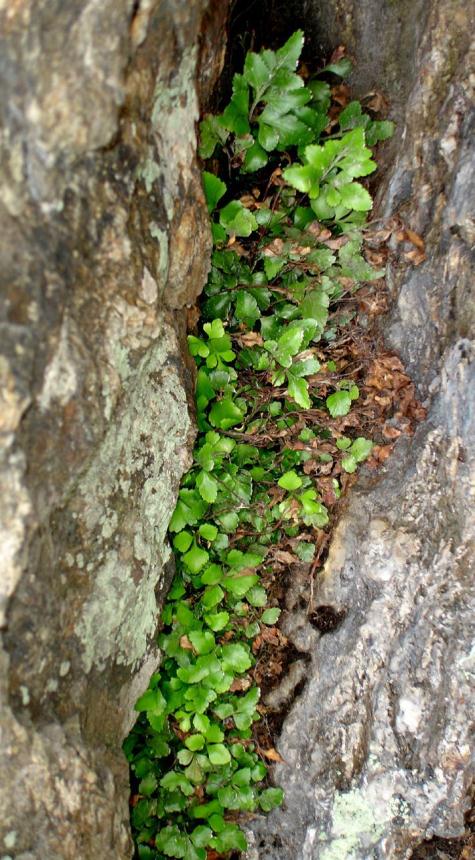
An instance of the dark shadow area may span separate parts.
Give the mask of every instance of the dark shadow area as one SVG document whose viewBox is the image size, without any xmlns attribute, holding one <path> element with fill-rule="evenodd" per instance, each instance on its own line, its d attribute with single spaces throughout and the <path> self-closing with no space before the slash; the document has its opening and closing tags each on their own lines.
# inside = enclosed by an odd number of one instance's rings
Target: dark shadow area
<svg viewBox="0 0 475 860">
<path fill-rule="evenodd" d="M 311 63 L 312 68 L 316 68 L 323 63 L 328 45 L 316 45 L 313 35 L 310 35 L 309 26 L 305 11 L 305 0 L 289 3 L 282 0 L 233 0 L 229 17 L 227 55 L 224 70 L 212 101 L 213 109 L 228 100 L 233 75 L 237 69 L 242 69 L 246 54 L 249 50 L 258 51 L 264 47 L 274 49 L 279 48 L 294 31 L 301 28 L 307 36 L 303 54 L 304 61 Z"/>
</svg>

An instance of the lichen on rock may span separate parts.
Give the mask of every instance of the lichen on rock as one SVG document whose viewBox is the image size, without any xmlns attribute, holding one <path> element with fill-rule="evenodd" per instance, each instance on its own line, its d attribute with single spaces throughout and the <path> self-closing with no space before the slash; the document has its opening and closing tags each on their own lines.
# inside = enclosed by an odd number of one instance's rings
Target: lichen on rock
<svg viewBox="0 0 475 860">
<path fill-rule="evenodd" d="M 1 454 L 2 587 L 1 800 L 0 850 L 22 859 L 129 857 L 128 771 L 120 746 L 133 721 L 133 704 L 158 663 L 155 634 L 161 598 L 171 574 L 166 531 L 195 434 L 190 406 L 193 381 L 184 350 L 186 305 L 193 303 L 206 278 L 210 243 L 208 220 L 195 156 L 200 34 L 208 4 L 204 1 L 43 1 L 0 5 L 1 64 L 0 203 L 3 302 L 0 368 L 2 377 Z"/>
</svg>

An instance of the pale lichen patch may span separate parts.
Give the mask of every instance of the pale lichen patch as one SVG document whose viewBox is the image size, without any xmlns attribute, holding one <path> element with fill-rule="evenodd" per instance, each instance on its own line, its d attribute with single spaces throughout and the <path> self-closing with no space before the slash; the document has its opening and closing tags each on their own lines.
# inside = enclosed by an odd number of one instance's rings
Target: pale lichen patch
<svg viewBox="0 0 475 860">
<path fill-rule="evenodd" d="M 186 394 L 175 357 L 178 351 L 176 335 L 168 321 L 162 320 L 162 337 L 149 349 L 124 385 L 120 413 L 114 426 L 106 434 L 96 458 L 81 482 L 79 519 L 86 530 L 97 534 L 99 542 L 94 551 L 95 564 L 90 568 L 91 559 L 85 559 L 90 576 L 91 592 L 76 623 L 76 633 L 83 647 L 83 663 L 86 673 L 94 667 L 102 669 L 110 658 L 119 664 L 139 666 L 157 624 L 156 590 L 169 550 L 166 541 L 166 531 L 175 504 L 178 481 L 188 462 L 188 447 L 192 430 Z M 111 470 L 110 463 L 116 463 L 116 468 Z"/>
<path fill-rule="evenodd" d="M 172 220 L 175 213 L 175 200 L 179 198 L 180 182 L 187 186 L 190 179 L 190 166 L 194 163 L 196 148 L 196 130 L 195 125 L 199 117 L 199 108 L 195 85 L 197 56 L 197 48 L 193 48 L 184 52 L 180 65 L 170 80 L 166 82 L 159 80 L 156 87 L 152 117 L 152 125 L 154 129 L 158 151 L 161 156 L 159 168 L 163 184 L 162 192 L 168 219 Z"/>
<path fill-rule="evenodd" d="M 73 350 L 71 341 L 70 324 L 66 318 L 62 324 L 57 348 L 54 355 L 45 372 L 43 387 L 38 399 L 41 410 L 45 411 L 50 408 L 52 402 L 57 401 L 64 406 L 76 393 L 78 384 L 77 371 L 77 359 Z"/>
<path fill-rule="evenodd" d="M 379 791 L 372 791 L 372 787 L 367 791 L 357 788 L 344 793 L 339 793 L 335 795 L 331 819 L 331 844 L 324 847 L 321 854 L 321 860 L 349 860 L 354 856 L 353 852 L 363 846 L 369 849 L 376 843 L 384 831 L 386 822 L 392 817 L 390 805 L 390 800 L 383 786 L 378 786 Z"/>
</svg>

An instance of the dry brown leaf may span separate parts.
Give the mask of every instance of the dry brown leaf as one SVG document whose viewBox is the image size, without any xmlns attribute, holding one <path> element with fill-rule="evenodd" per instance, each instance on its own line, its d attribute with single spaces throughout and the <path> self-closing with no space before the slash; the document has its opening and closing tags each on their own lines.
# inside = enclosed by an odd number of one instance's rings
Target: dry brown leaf
<svg viewBox="0 0 475 860">
<path fill-rule="evenodd" d="M 276 550 L 273 554 L 275 560 L 281 563 L 286 564 L 293 564 L 298 562 L 298 557 L 287 551 L 281 550 Z"/>
<path fill-rule="evenodd" d="M 388 252 L 387 248 L 376 250 L 378 251 L 367 248 L 365 254 L 367 261 L 376 269 L 383 268 L 387 261 L 388 256 Z"/>
<path fill-rule="evenodd" d="M 415 249 L 404 254 L 404 259 L 411 264 L 416 267 L 426 260 L 425 253 L 416 248 Z"/>
<path fill-rule="evenodd" d="M 336 500 L 332 479 L 328 478 L 321 478 L 318 482 L 318 488 L 321 499 L 324 504 L 328 507 L 330 507 L 335 504 Z"/>
<path fill-rule="evenodd" d="M 315 221 L 308 225 L 306 229 L 313 236 L 323 242 L 328 239 L 330 239 L 332 235 L 331 231 L 327 228 L 321 225 L 319 222 Z"/>
<path fill-rule="evenodd" d="M 257 654 L 263 644 L 263 641 L 262 636 L 258 635 L 253 641 L 252 646 L 252 650 L 254 654 Z"/>
<path fill-rule="evenodd" d="M 336 239 L 326 240 L 322 240 L 325 245 L 331 250 L 338 250 L 342 247 L 347 244 L 348 240 L 348 236 L 342 236 Z"/>
<path fill-rule="evenodd" d="M 271 257 L 274 256 L 280 256 L 282 253 L 284 244 L 281 238 L 275 238 L 270 244 L 263 248 L 262 253 L 265 256 Z"/>
<path fill-rule="evenodd" d="M 229 688 L 231 692 L 238 692 L 245 691 L 250 688 L 252 681 L 248 678 L 235 678 Z"/>
<path fill-rule="evenodd" d="M 300 511 L 300 504 L 297 499 L 292 499 L 288 508 L 288 512 L 291 518 L 295 521 L 299 521 Z"/>
<path fill-rule="evenodd" d="M 263 640 L 272 644 L 286 645 L 288 641 L 287 637 L 276 627 L 263 626 L 261 629 L 261 635 Z"/>
<path fill-rule="evenodd" d="M 426 259 L 425 254 L 425 243 L 423 238 L 417 233 L 411 229 L 405 226 L 395 232 L 395 237 L 398 242 L 410 242 L 415 248 L 411 251 L 407 251 L 404 255 L 405 260 L 415 266 L 419 265 Z"/>
<path fill-rule="evenodd" d="M 263 346 L 264 341 L 261 335 L 257 332 L 249 332 L 244 334 L 238 335 L 236 339 L 239 343 L 245 346 L 252 346 L 256 345 Z"/>
<path fill-rule="evenodd" d="M 296 244 L 291 245 L 291 253 L 295 255 L 301 256 L 305 256 L 309 254 L 312 250 L 312 248 L 308 246 L 304 246 Z"/>
<path fill-rule="evenodd" d="M 375 446 L 373 447 L 370 458 L 365 463 L 371 468 L 377 468 L 388 459 L 392 452 L 395 444 L 387 444 L 389 445 Z"/>
<path fill-rule="evenodd" d="M 187 332 L 193 332 L 195 331 L 201 315 L 200 309 L 197 304 L 187 309 L 186 314 Z"/>
<path fill-rule="evenodd" d="M 275 748 L 271 748 L 266 750 L 265 749 L 259 750 L 268 760 L 281 763 L 285 763 L 285 761 L 280 755 Z"/>
<path fill-rule="evenodd" d="M 332 472 L 334 465 L 333 461 L 329 462 L 322 462 L 318 463 L 316 471 L 317 475 L 324 476 L 328 475 Z"/>
<path fill-rule="evenodd" d="M 374 91 L 368 94 L 368 101 L 366 101 L 366 107 L 372 110 L 376 113 L 386 110 L 388 106 L 388 102 L 382 93 L 378 91 Z"/>
<path fill-rule="evenodd" d="M 406 226 L 405 232 L 407 239 L 416 247 L 421 251 L 425 251 L 425 243 L 423 238 L 418 234 L 414 231 L 407 227 Z"/>
<path fill-rule="evenodd" d="M 391 454 L 393 452 L 394 446 L 393 444 L 389 444 L 382 446 L 375 446 L 372 453 L 380 462 L 385 462 Z"/>
<path fill-rule="evenodd" d="M 236 241 L 235 241 L 233 246 L 233 250 L 238 256 L 243 257 L 247 257 L 249 256 L 249 252 L 240 242 Z"/>
<path fill-rule="evenodd" d="M 334 50 L 330 58 L 329 64 L 336 63 L 341 59 L 346 56 L 346 47 L 343 45 L 338 45 Z"/>
<path fill-rule="evenodd" d="M 382 434 L 385 439 L 392 440 L 398 438 L 401 434 L 401 430 L 391 425 L 385 424 L 382 430 Z"/>
<path fill-rule="evenodd" d="M 332 88 L 331 91 L 332 97 L 335 102 L 344 108 L 349 102 L 350 98 L 350 91 L 347 85 L 342 83 Z"/>
<path fill-rule="evenodd" d="M 309 78 L 311 73 L 309 68 L 306 63 L 302 63 L 299 68 L 297 73 L 305 80 Z"/>
<path fill-rule="evenodd" d="M 273 645 L 277 646 L 281 643 L 276 628 L 269 628 L 263 626 L 261 629 L 261 641 Z"/>
<path fill-rule="evenodd" d="M 419 401 L 415 400 L 410 406 L 409 412 L 411 417 L 416 421 L 424 421 L 427 417 L 427 410 Z"/>
<path fill-rule="evenodd" d="M 185 634 L 181 636 L 180 641 L 180 645 L 183 649 L 188 650 L 193 650 L 193 646 L 191 642 L 186 634 Z"/>
<path fill-rule="evenodd" d="M 338 280 L 342 287 L 346 289 L 350 289 L 354 286 L 355 280 L 349 277 L 341 276 L 338 279 Z"/>
<path fill-rule="evenodd" d="M 369 295 L 362 295 L 358 294 L 357 300 L 359 309 L 364 313 L 370 316 L 376 316 L 386 312 L 388 308 L 388 303 L 387 296 L 384 294 L 379 295 L 375 294 Z"/>
<path fill-rule="evenodd" d="M 384 245 L 394 233 L 396 226 L 391 220 L 385 226 L 378 229 L 376 228 L 369 228 L 363 231 L 366 242 L 372 247 L 377 246 Z"/>
<path fill-rule="evenodd" d="M 271 175 L 269 181 L 269 185 L 273 185 L 282 186 L 286 184 L 282 177 L 282 168 L 276 168 Z"/>
</svg>

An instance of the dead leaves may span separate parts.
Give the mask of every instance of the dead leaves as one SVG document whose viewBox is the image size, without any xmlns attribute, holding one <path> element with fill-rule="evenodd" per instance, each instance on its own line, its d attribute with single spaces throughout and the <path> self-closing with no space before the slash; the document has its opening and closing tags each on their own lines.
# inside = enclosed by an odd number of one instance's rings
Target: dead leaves
<svg viewBox="0 0 475 860">
<path fill-rule="evenodd" d="M 341 83 L 331 88 L 332 101 L 342 108 L 347 106 L 350 100 L 350 89 L 348 85 L 344 83 Z M 330 116 L 332 117 L 332 109 L 330 109 Z"/>
<path fill-rule="evenodd" d="M 274 747 L 267 749 L 260 749 L 259 751 L 261 755 L 262 755 L 270 761 L 278 763 L 285 763 L 285 761 L 277 751 Z"/>
<path fill-rule="evenodd" d="M 372 450 L 370 457 L 367 461 L 367 465 L 371 468 L 377 468 L 385 463 L 386 461 L 392 453 L 394 448 L 394 444 L 387 444 L 385 445 L 375 445 Z"/>
<path fill-rule="evenodd" d="M 317 221 L 313 221 L 307 228 L 307 230 L 317 241 L 324 242 L 328 240 L 332 237 L 331 231 L 326 227 L 321 224 Z"/>
<path fill-rule="evenodd" d="M 419 421 L 424 420 L 426 416 L 426 410 L 416 398 L 414 385 L 404 370 L 401 360 L 393 354 L 383 353 L 371 362 L 365 381 L 365 386 L 368 398 L 378 408 L 390 413 L 390 417 L 383 424 L 381 432 L 384 439 L 388 441 L 394 441 L 404 432 L 410 434 L 414 432 L 414 424 Z"/>
<path fill-rule="evenodd" d="M 230 692 L 243 692 L 249 689 L 252 683 L 251 679 L 247 677 L 242 678 L 235 678 L 229 688 Z"/>
<path fill-rule="evenodd" d="M 288 641 L 282 632 L 276 627 L 269 627 L 262 624 L 260 632 L 253 642 L 252 649 L 254 654 L 257 654 L 264 644 L 269 644 L 273 646 L 278 647 L 287 645 Z"/>
<path fill-rule="evenodd" d="M 385 221 L 373 224 L 364 229 L 365 240 L 367 247 L 365 253 L 368 261 L 377 266 L 384 265 L 390 254 L 390 247 L 393 247 L 393 256 L 397 246 L 402 244 L 402 260 L 414 266 L 419 266 L 426 258 L 424 238 L 411 228 L 405 224 L 399 216 L 395 216 Z"/>
<path fill-rule="evenodd" d="M 239 345 L 245 347 L 262 346 L 264 342 L 263 337 L 257 332 L 252 331 L 237 335 L 235 338 Z"/>
<path fill-rule="evenodd" d="M 414 247 L 410 250 L 404 250 L 404 260 L 415 266 L 419 266 L 426 259 L 425 250 L 425 243 L 422 237 L 407 226 L 403 226 L 396 234 L 397 241 L 405 244 L 409 243 Z"/>
<path fill-rule="evenodd" d="M 412 230 L 407 227 L 406 226 L 404 230 L 405 234 L 405 238 L 411 242 L 418 250 L 424 252 L 425 250 L 425 243 L 423 239 L 416 233 Z"/>
<path fill-rule="evenodd" d="M 262 254 L 267 257 L 280 257 L 284 250 L 284 244 L 283 240 L 279 238 L 275 238 L 273 241 L 263 248 Z"/>
<path fill-rule="evenodd" d="M 345 45 L 339 44 L 333 51 L 330 58 L 329 63 L 332 64 L 336 63 L 347 55 L 347 49 Z"/>
<path fill-rule="evenodd" d="M 298 562 L 298 557 L 291 553 L 285 550 L 275 549 L 272 553 L 272 557 L 278 562 L 285 565 L 290 565 Z"/>
</svg>

